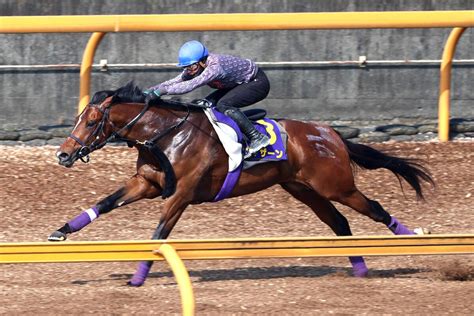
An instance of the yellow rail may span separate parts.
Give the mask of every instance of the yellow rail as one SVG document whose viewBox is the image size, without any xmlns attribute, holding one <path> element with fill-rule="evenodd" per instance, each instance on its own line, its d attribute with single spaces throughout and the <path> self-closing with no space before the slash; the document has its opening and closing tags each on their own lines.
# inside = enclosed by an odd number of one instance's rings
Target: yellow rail
<svg viewBox="0 0 474 316">
<path fill-rule="evenodd" d="M 0 243 L 0 263 L 33 263 L 56 262 L 113 261 L 165 260 L 169 263 L 177 281 L 180 290 L 183 315 L 194 315 L 195 303 L 192 285 L 187 271 L 181 259 L 226 259 L 292 257 L 341 256 L 421 255 L 458 254 L 474 254 L 474 234 L 461 234 L 459 235 L 397 236 L 342 237 L 332 238 L 323 237 L 319 238 L 255 238 L 196 240 L 121 241 L 98 242 L 28 243 Z"/>
<path fill-rule="evenodd" d="M 227 259 L 250 258 L 289 257 L 340 256 L 358 256 L 413 255 L 474 253 L 474 234 L 461 235 L 396 236 L 384 236 L 321 238 L 274 238 L 190 240 L 127 241 L 90 242 L 36 243 L 0 243 L 0 263 L 69 262 L 98 261 L 123 261 L 164 260 L 163 256 L 156 250 L 165 244 L 172 246 L 176 251 L 179 257 L 183 259 Z"/>
<path fill-rule="evenodd" d="M 474 27 L 474 11 L 466 10 L 456 11 L 399 11 L 377 12 L 332 12 L 316 13 L 312 12 L 302 13 L 246 13 L 224 14 L 166 14 L 144 15 L 86 15 L 64 16 L 22 16 L 0 17 L 0 33 L 65 32 L 130 32 L 153 31 L 215 31 L 238 30 L 278 30 L 301 29 L 344 29 L 379 28 L 423 28 L 446 27 Z"/>
</svg>

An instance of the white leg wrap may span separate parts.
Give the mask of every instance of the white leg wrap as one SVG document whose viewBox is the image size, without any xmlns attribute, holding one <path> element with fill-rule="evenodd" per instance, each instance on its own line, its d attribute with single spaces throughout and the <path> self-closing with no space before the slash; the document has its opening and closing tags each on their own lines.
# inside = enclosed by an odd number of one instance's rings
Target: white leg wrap
<svg viewBox="0 0 474 316">
<path fill-rule="evenodd" d="M 90 208 L 85 211 L 88 215 L 90 219 L 91 222 L 97 218 L 97 214 L 95 212 L 92 208 Z"/>
</svg>

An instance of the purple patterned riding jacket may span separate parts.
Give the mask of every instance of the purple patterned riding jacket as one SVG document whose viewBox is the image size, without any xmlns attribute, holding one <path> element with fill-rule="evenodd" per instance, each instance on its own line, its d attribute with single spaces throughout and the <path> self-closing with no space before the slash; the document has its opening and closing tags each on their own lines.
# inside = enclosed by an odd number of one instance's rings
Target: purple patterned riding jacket
<svg viewBox="0 0 474 316">
<path fill-rule="evenodd" d="M 162 94 L 178 95 L 187 93 L 206 84 L 211 87 L 217 89 L 227 89 L 232 88 L 240 84 L 249 82 L 254 78 L 258 70 L 258 66 L 253 61 L 229 55 L 225 55 L 210 53 L 206 61 L 206 68 L 198 75 L 194 77 L 190 77 L 185 70 L 179 75 L 172 79 L 150 88 L 151 89 L 159 89 Z"/>
</svg>

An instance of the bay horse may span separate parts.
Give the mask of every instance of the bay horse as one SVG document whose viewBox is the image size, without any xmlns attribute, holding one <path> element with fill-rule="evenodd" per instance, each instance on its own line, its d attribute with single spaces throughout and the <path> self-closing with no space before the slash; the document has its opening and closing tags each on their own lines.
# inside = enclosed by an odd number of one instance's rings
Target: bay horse
<svg viewBox="0 0 474 316">
<path fill-rule="evenodd" d="M 56 154 L 60 165 L 71 167 L 75 161 L 88 159 L 90 153 L 101 148 L 113 139 L 125 141 L 138 150 L 136 173 L 119 189 L 79 215 L 50 235 L 48 241 L 64 241 L 68 235 L 81 229 L 98 217 L 114 209 L 145 198 L 150 199 L 162 196 L 165 200 L 158 225 L 151 239 L 166 239 L 188 205 L 212 201 L 221 188 L 228 171 L 228 157 L 208 119 L 201 109 L 182 102 L 160 99 L 154 104 L 145 104 L 142 91 L 132 82 L 114 91 L 101 91 L 96 93 L 90 102 L 76 119 L 76 123 L 70 135 L 59 148 Z M 422 183 L 426 182 L 434 186 L 434 181 L 426 168 L 417 160 L 392 156 L 366 145 L 353 143 L 343 138 L 333 129 L 327 125 L 295 120 L 281 119 L 277 120 L 287 133 L 287 160 L 260 164 L 244 170 L 229 197 L 234 197 L 257 192 L 278 184 L 295 198 L 310 207 L 317 216 L 339 236 L 352 235 L 348 222 L 331 201 L 336 201 L 386 226 L 395 234 L 415 234 L 389 214 L 378 202 L 367 197 L 356 188 L 352 169 L 357 165 L 369 170 L 384 168 L 395 174 L 401 183 L 402 177 L 415 190 L 417 197 L 423 199 Z M 143 285 L 153 262 L 139 262 L 137 271 L 128 283 L 131 287 Z M 354 276 L 365 277 L 369 271 L 362 257 L 349 257 Z"/>
</svg>

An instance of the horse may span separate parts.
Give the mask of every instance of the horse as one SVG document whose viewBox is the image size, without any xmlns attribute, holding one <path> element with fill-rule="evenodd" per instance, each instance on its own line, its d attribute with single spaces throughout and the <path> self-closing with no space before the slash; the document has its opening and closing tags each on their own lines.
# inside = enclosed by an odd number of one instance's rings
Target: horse
<svg viewBox="0 0 474 316">
<path fill-rule="evenodd" d="M 160 99 L 153 104 L 145 103 L 145 97 L 140 89 L 131 82 L 116 90 L 98 91 L 77 118 L 71 133 L 55 152 L 60 165 L 71 168 L 78 159 L 87 162 L 90 154 L 113 140 L 123 141 L 137 149 L 136 173 L 120 188 L 55 231 L 47 239 L 51 241 L 64 241 L 68 235 L 81 229 L 103 214 L 142 199 L 152 199 L 160 196 L 165 200 L 159 221 L 151 239 L 166 239 L 188 205 L 212 202 L 222 185 L 228 172 L 228 157 L 208 119 L 202 109 L 185 102 Z M 259 164 L 243 171 L 229 197 L 235 197 L 257 192 L 278 184 L 292 196 L 309 207 L 321 221 L 328 225 L 337 236 L 348 236 L 352 235 L 347 219 L 336 209 L 332 202 L 338 202 L 349 207 L 379 223 L 385 224 L 392 233 L 401 235 L 414 233 L 386 211 L 380 203 L 365 196 L 355 185 L 354 172 L 357 167 L 370 170 L 383 168 L 391 171 L 401 183 L 403 178 L 414 190 L 418 198 L 423 199 L 423 184 L 436 185 L 429 171 L 420 160 L 393 156 L 363 144 L 354 143 L 345 139 L 328 125 L 310 121 L 277 119 L 287 134 L 287 160 Z M 152 261 L 139 262 L 137 270 L 128 283 L 131 287 L 143 285 L 152 265 Z M 355 277 L 365 277 L 369 273 L 363 257 L 349 257 Z"/>
</svg>

